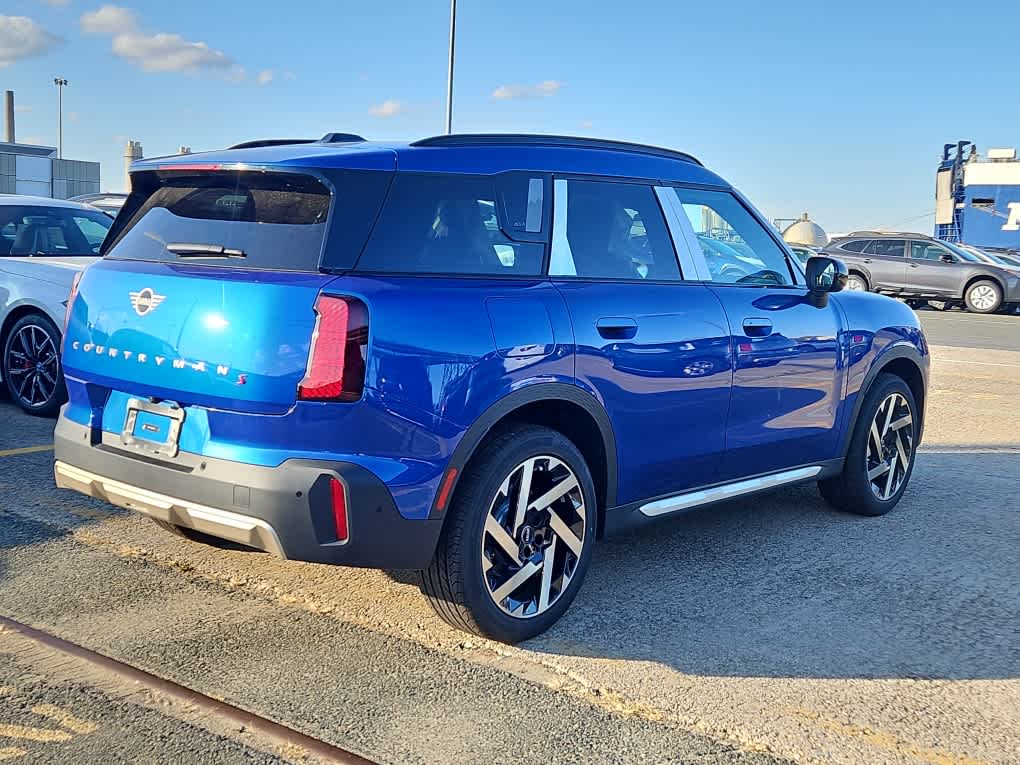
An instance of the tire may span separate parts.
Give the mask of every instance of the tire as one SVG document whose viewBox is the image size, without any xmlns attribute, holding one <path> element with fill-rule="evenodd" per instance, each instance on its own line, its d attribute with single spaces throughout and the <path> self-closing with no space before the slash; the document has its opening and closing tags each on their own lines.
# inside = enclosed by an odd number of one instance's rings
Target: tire
<svg viewBox="0 0 1020 765">
<path fill-rule="evenodd" d="M 11 398 L 28 414 L 47 417 L 55 415 L 66 400 L 66 390 L 60 360 L 60 332 L 51 320 L 43 314 L 33 313 L 23 317 L 16 322 L 3 340 L 3 346 L 0 352 L 0 370 Z"/>
<path fill-rule="evenodd" d="M 990 280 L 979 280 L 968 286 L 964 298 L 968 311 L 983 314 L 989 314 L 997 312 L 1003 303 L 1003 292 L 998 283 Z"/>
<path fill-rule="evenodd" d="M 505 643 L 514 644 L 543 633 L 559 619 L 576 596 L 590 563 L 597 524 L 597 507 L 593 481 L 582 454 L 570 440 L 556 431 L 533 425 L 515 425 L 500 431 L 472 458 L 458 484 L 433 560 L 422 576 L 422 590 L 438 615 L 452 627 Z M 517 520 L 517 504 L 526 473 L 529 485 L 527 500 L 530 504 L 550 491 L 573 487 L 544 507 L 529 507 L 523 521 Z"/>
<path fill-rule="evenodd" d="M 868 516 L 883 516 L 895 507 L 907 487 L 915 463 L 918 427 L 918 411 L 912 392 L 902 378 L 889 374 L 881 374 L 869 389 L 859 412 L 842 472 L 838 475 L 818 482 L 820 493 L 830 505 L 842 511 Z M 873 422 L 878 436 L 877 445 L 872 436 Z M 893 409 L 891 415 L 888 409 L 891 400 Z M 910 420 L 902 422 L 906 414 Z M 903 465 L 904 455 L 908 464 Z"/>
<path fill-rule="evenodd" d="M 851 272 L 848 277 L 846 287 L 847 291 L 869 291 L 870 287 L 866 278 L 863 276 L 855 272 Z"/>
</svg>

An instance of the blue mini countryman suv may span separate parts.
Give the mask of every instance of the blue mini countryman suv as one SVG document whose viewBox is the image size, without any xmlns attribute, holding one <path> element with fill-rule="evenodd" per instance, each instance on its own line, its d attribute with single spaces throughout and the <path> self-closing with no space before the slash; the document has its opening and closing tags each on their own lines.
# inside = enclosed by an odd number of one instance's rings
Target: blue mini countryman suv
<svg viewBox="0 0 1020 765">
<path fill-rule="evenodd" d="M 829 503 L 848 512 L 880 516 L 898 503 L 909 481 L 922 431 L 929 355 L 918 320 L 904 304 L 875 294 L 842 291 L 847 270 L 833 258 L 812 257 L 803 269 L 764 218 L 730 185 L 685 153 L 629 143 L 549 136 L 451 135 L 397 144 L 332 133 L 319 141 L 257 141 L 220 152 L 141 161 L 132 167 L 132 191 L 103 246 L 103 259 L 87 269 L 70 295 L 62 360 L 69 398 L 56 427 L 56 483 L 146 515 L 165 529 L 204 541 L 229 541 L 305 562 L 422 570 L 422 589 L 442 618 L 460 628 L 509 643 L 537 635 L 562 616 L 582 584 L 596 539 L 622 528 L 778 486 L 814 480 Z"/>
</svg>

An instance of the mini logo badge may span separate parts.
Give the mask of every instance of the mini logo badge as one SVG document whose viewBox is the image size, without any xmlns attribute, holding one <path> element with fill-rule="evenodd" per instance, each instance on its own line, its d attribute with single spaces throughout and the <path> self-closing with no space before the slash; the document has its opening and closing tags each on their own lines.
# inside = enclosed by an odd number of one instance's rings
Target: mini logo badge
<svg viewBox="0 0 1020 765">
<path fill-rule="evenodd" d="M 157 294 L 152 289 L 147 287 L 137 292 L 129 292 L 132 307 L 139 316 L 144 316 L 156 309 L 164 300 L 165 296 Z"/>
</svg>

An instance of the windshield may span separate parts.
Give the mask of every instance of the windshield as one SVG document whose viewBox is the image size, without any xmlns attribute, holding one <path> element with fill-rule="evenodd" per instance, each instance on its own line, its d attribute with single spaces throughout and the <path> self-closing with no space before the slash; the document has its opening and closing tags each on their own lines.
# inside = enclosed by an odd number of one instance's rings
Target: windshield
<svg viewBox="0 0 1020 765">
<path fill-rule="evenodd" d="M 89 210 L 73 207 L 57 207 L 18 205 L 0 205 L 0 257 L 53 256 L 96 256 L 113 222 L 109 216 L 97 210 Z"/>
<path fill-rule="evenodd" d="M 948 248 L 962 259 L 969 262 L 983 262 L 982 258 L 969 251 L 958 245 L 948 242 L 940 240 L 940 243 L 944 246 Z"/>
</svg>

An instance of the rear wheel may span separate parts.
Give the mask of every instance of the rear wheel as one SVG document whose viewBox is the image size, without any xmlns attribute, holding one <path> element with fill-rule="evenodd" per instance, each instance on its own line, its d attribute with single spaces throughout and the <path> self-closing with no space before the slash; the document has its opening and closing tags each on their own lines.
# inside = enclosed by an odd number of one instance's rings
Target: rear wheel
<svg viewBox="0 0 1020 765">
<path fill-rule="evenodd" d="M 571 441 L 558 432 L 538 426 L 522 425 L 507 429 L 487 443 L 471 461 L 459 483 L 435 556 L 422 578 L 423 590 L 439 616 L 456 628 L 506 643 L 515 643 L 541 634 L 561 617 L 577 593 L 590 562 L 596 527 L 596 501 L 592 479 L 582 455 Z"/>
<path fill-rule="evenodd" d="M 41 416 L 53 416 L 66 399 L 66 392 L 59 358 L 60 334 L 54 323 L 42 314 L 29 314 L 16 321 L 4 341 L 0 361 L 3 377 L 12 398 L 26 413 Z"/>
<path fill-rule="evenodd" d="M 900 377 L 886 374 L 880 376 L 868 392 L 861 407 L 841 474 L 819 482 L 819 489 L 828 503 L 840 510 L 867 516 L 885 515 L 898 503 L 908 483 L 914 464 L 918 426 L 916 403 L 909 387 Z"/>
<path fill-rule="evenodd" d="M 850 273 L 847 280 L 846 289 L 852 291 L 869 291 L 869 285 L 865 277 L 857 273 Z"/>
<path fill-rule="evenodd" d="M 995 313 L 1001 307 L 1003 300 L 1003 293 L 1001 288 L 996 282 L 988 280 L 979 280 L 968 287 L 964 296 L 968 310 L 979 313 Z"/>
</svg>

